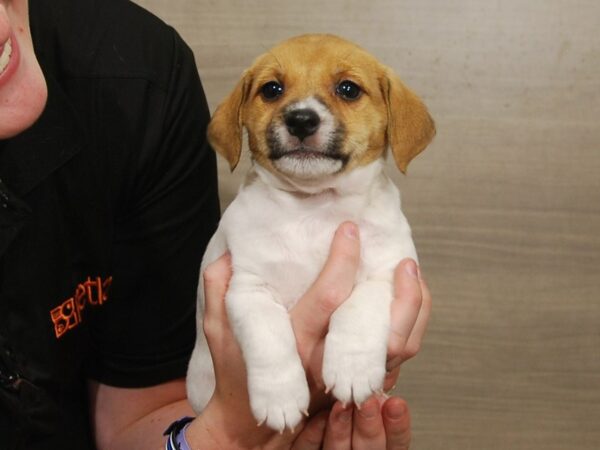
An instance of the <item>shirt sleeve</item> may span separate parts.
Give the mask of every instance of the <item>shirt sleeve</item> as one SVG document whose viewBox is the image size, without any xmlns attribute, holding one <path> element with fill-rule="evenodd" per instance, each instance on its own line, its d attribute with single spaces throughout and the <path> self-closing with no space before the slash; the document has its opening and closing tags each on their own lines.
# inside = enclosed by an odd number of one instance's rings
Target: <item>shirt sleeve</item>
<svg viewBox="0 0 600 450">
<path fill-rule="evenodd" d="M 206 246 L 218 223 L 219 209 L 215 155 L 206 140 L 206 129 L 209 119 L 209 112 L 192 52 L 172 28 L 173 53 L 170 65 L 171 71 L 161 107 L 150 113 L 138 148 L 132 150 L 135 154 L 130 161 L 123 185 L 128 187 L 120 192 L 117 207 L 112 265 L 113 277 L 108 300 L 90 327 L 93 355 L 89 359 L 88 376 L 106 384 L 123 387 L 145 387 L 184 376 L 195 340 L 195 321 L 196 293 L 201 259 Z"/>
</svg>

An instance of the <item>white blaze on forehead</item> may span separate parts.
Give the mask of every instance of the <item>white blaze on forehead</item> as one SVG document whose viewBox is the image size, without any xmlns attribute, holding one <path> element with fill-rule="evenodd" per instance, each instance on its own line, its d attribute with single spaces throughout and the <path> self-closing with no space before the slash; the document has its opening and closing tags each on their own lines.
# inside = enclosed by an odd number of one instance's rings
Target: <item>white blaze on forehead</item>
<svg viewBox="0 0 600 450">
<path fill-rule="evenodd" d="M 3 46 L 2 50 L 0 54 L 0 74 L 3 72 L 8 65 L 12 53 L 12 49 L 11 40 L 9 39 Z"/>
</svg>

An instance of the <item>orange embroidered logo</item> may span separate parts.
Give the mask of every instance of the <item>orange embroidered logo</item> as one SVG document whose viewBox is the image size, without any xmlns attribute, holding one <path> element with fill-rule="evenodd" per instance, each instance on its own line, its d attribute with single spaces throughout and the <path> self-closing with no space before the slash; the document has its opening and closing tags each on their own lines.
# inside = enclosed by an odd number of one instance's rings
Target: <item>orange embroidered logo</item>
<svg viewBox="0 0 600 450">
<path fill-rule="evenodd" d="M 50 311 L 51 319 L 54 325 L 54 329 L 56 338 L 60 338 L 68 331 L 79 325 L 83 319 L 82 313 L 87 304 L 95 306 L 99 306 L 107 301 L 107 294 L 112 282 L 112 276 L 102 280 L 100 276 L 92 280 L 89 276 L 86 281 L 78 285 L 73 296 L 64 302 L 59 306 Z"/>
</svg>

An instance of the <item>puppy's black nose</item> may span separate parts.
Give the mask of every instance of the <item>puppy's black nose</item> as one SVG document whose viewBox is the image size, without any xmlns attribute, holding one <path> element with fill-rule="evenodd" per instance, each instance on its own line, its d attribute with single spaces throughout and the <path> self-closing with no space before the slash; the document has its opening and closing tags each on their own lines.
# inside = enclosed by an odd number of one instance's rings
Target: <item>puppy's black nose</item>
<svg viewBox="0 0 600 450">
<path fill-rule="evenodd" d="M 316 132 L 320 124 L 320 117 L 314 110 L 306 108 L 304 109 L 298 109 L 287 112 L 284 116 L 284 120 L 287 128 L 290 134 L 299 138 L 300 141 Z"/>
</svg>

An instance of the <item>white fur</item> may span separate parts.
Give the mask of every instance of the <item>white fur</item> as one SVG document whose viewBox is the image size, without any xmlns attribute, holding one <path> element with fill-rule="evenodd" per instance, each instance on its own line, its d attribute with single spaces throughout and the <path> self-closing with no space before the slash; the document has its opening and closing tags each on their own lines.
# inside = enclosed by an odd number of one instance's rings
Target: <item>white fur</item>
<svg viewBox="0 0 600 450">
<path fill-rule="evenodd" d="M 325 152 L 330 141 L 334 139 L 336 128 L 336 121 L 330 110 L 315 97 L 309 97 L 288 106 L 286 110 L 311 109 L 316 112 L 320 119 L 318 130 L 314 134 L 304 138 L 303 143 L 306 147 L 315 150 L 315 155 L 311 157 L 303 156 L 284 156 L 272 163 L 282 174 L 305 180 L 317 177 L 321 177 L 337 173 L 344 166 L 341 160 L 315 156 L 321 152 Z M 276 135 L 283 148 L 292 149 L 301 143 L 298 138 L 290 134 L 284 122 L 280 121 L 276 128 Z"/>
<path fill-rule="evenodd" d="M 227 311 L 234 332 L 241 346 L 247 367 L 250 401 L 254 416 L 276 430 L 296 426 L 309 403 L 309 391 L 287 312 L 315 280 L 325 262 L 335 230 L 344 221 L 351 220 L 360 227 L 361 263 L 352 295 L 333 314 L 326 340 L 323 365 L 323 379 L 340 401 L 361 403 L 373 392 L 382 389 L 385 370 L 390 304 L 393 294 L 393 271 L 398 262 L 405 257 L 417 258 L 408 223 L 401 210 L 399 191 L 383 171 L 383 160 L 377 161 L 349 172 L 313 180 L 294 181 L 284 176 L 275 176 L 257 164 L 252 168 L 238 194 L 223 216 L 218 229 L 208 246 L 201 269 L 221 256 L 228 248 L 231 253 L 233 273 L 226 299 Z M 188 371 L 188 397 L 197 413 L 204 408 L 214 390 L 214 377 L 211 359 L 202 329 L 203 287 L 200 281 L 198 293 L 197 340 Z"/>
<path fill-rule="evenodd" d="M 340 160 L 333 159 L 322 157 L 306 157 L 298 158 L 285 156 L 273 162 L 274 166 L 283 173 L 290 175 L 294 175 L 299 178 L 304 178 L 309 179 L 316 176 L 330 175 L 339 171 L 343 165 Z"/>
</svg>

